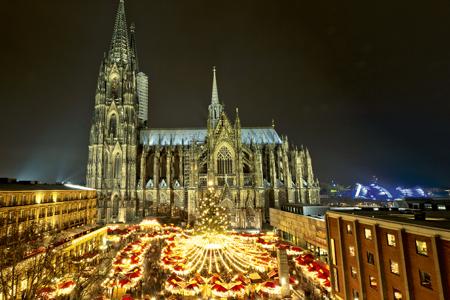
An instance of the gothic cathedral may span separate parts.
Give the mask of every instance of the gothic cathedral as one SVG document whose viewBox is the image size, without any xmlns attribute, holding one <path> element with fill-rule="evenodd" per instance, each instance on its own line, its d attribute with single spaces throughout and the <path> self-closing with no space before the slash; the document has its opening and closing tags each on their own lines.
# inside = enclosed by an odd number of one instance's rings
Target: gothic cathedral
<svg viewBox="0 0 450 300">
<path fill-rule="evenodd" d="M 242 127 L 237 108 L 233 122 L 229 117 L 219 99 L 215 67 L 213 71 L 212 94 L 206 128 L 156 129 L 148 126 L 148 76 L 139 69 L 136 48 L 134 26 L 126 27 L 124 1 L 120 0 L 110 49 L 104 56 L 100 67 L 96 91 L 94 113 L 90 135 L 89 153 L 87 169 L 87 186 L 97 190 L 99 201 L 99 221 L 104 223 L 137 221 L 147 216 L 164 215 L 181 217 L 190 222 L 195 220 L 197 207 L 206 188 L 213 187 L 220 195 L 223 206 L 227 208 L 231 224 L 236 228 L 260 228 L 269 218 L 269 208 L 289 203 L 319 204 L 319 184 L 313 173 L 311 157 L 307 149 L 294 147 L 288 143 L 287 137 L 280 137 L 273 125 L 264 127 Z"/>
</svg>

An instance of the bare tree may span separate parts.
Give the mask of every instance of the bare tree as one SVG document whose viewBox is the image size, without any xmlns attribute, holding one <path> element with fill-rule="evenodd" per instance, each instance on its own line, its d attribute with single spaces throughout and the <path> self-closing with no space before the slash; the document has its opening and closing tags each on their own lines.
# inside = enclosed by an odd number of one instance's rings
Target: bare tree
<svg viewBox="0 0 450 300">
<path fill-rule="evenodd" d="M 109 253 L 91 252 L 82 256 L 76 257 L 71 260 L 70 267 L 71 278 L 76 284 L 72 295 L 74 299 L 92 299 L 102 291 L 100 284 L 105 279 L 106 275 L 109 270 L 113 256 L 111 250 Z"/>
<path fill-rule="evenodd" d="M 27 225 L 14 223 L 10 225 L 6 235 L 2 237 L 0 244 L 0 290 L 5 300 L 18 298 L 27 299 L 35 299 L 38 291 L 40 289 L 51 284 L 53 278 L 57 277 L 62 270 L 55 267 L 56 252 L 54 247 L 58 241 L 56 235 L 47 230 L 45 224 L 33 222 L 29 222 Z"/>
</svg>

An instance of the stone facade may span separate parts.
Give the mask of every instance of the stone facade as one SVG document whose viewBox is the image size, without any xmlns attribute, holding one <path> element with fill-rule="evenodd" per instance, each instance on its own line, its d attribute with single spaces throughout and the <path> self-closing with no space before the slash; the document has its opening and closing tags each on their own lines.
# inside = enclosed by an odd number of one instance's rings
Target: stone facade
<svg viewBox="0 0 450 300">
<path fill-rule="evenodd" d="M 21 232 L 31 224 L 37 225 L 49 231 L 60 231 L 79 226 L 95 226 L 96 222 L 97 210 L 96 206 L 97 200 L 97 196 L 95 190 L 85 190 L 71 189 L 61 185 L 37 185 L 39 184 L 27 185 L 14 183 L 4 184 L 0 184 L 0 241 L 17 229 Z"/>
<path fill-rule="evenodd" d="M 189 222 L 195 220 L 196 208 L 205 188 L 216 187 L 222 198 L 222 204 L 229 209 L 230 220 L 235 228 L 260 228 L 269 217 L 269 207 L 276 207 L 284 203 L 319 203 L 319 184 L 313 173 L 311 157 L 307 149 L 294 147 L 289 144 L 287 137 L 280 138 L 273 125 L 259 128 L 242 127 L 237 108 L 234 122 L 230 119 L 219 100 L 215 68 L 213 72 L 212 99 L 208 109 L 209 113 L 205 128 L 157 129 L 148 127 L 146 120 L 140 119 L 137 113 L 139 109 L 138 83 L 135 77 L 139 72 L 134 39 L 134 26 L 129 39 L 125 18 L 124 2 L 120 0 L 111 46 L 101 65 L 95 101 L 95 112 L 91 130 L 87 171 L 87 186 L 99 190 L 99 222 L 126 222 L 140 219 L 146 216 L 157 214 L 179 215 L 187 217 Z"/>
<path fill-rule="evenodd" d="M 314 246 L 317 249 L 321 249 L 328 250 L 326 224 L 324 220 L 312 217 L 280 210 L 278 209 L 270 208 L 270 225 L 277 229 L 292 236 L 292 242 L 304 248 L 310 245 Z"/>
</svg>

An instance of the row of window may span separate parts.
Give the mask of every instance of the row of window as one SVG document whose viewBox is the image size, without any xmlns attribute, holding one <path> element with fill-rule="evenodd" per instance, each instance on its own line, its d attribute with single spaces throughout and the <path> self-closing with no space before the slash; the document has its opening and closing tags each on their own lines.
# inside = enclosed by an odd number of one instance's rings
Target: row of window
<svg viewBox="0 0 450 300">
<path fill-rule="evenodd" d="M 64 215 L 65 214 L 76 212 L 78 211 L 79 213 L 84 214 L 87 209 L 92 209 L 96 206 L 92 205 L 89 207 L 84 206 L 82 207 L 62 207 L 62 209 L 59 207 L 53 207 L 27 210 L 13 211 L 6 212 L 4 213 L 0 213 L 0 220 L 15 221 L 17 217 L 20 223 L 26 219 L 33 219 L 37 217 L 41 218 L 45 216 L 47 211 L 47 216 L 59 215 L 60 213 Z"/>
<path fill-rule="evenodd" d="M 431 277 L 429 273 L 419 270 L 419 274 L 421 282 L 421 285 L 428 288 L 432 289 L 431 281 Z M 332 268 L 334 280 L 334 290 L 338 292 L 339 290 L 338 272 L 337 268 L 334 267 Z M 369 275 L 368 279 L 370 287 L 376 289 L 378 286 L 377 279 L 375 276 Z M 398 300 L 404 299 L 403 298 L 401 291 L 393 287 L 393 299 Z M 353 295 L 353 299 L 359 299 L 359 292 L 357 289 L 353 289 L 352 293 Z M 351 276 L 355 279 L 357 275 L 356 267 L 351 267 Z M 398 272 L 398 263 L 393 263 L 395 264 L 391 264 L 391 271 L 395 271 L 396 267 Z"/>
<path fill-rule="evenodd" d="M 0 195 L 0 206 L 10 206 L 27 205 L 31 205 L 37 203 L 48 203 L 60 201 L 89 199 L 88 193 L 72 193 L 68 194 L 62 194 L 57 195 L 53 194 L 46 194 L 42 195 L 39 199 L 36 194 L 20 195 L 22 196 L 14 195 L 14 194 L 6 196 L 4 195 Z"/>
<path fill-rule="evenodd" d="M 432 289 L 431 282 L 431 278 L 430 274 L 427 273 L 419 270 L 420 279 L 421 281 L 421 285 L 428 288 Z M 372 288 L 376 289 L 378 285 L 377 280 L 375 276 L 369 275 L 369 286 Z M 398 300 L 404 299 L 403 298 L 401 291 L 395 288 L 393 288 L 393 299 Z M 352 293 L 353 297 L 354 300 L 359 299 L 359 292 L 357 289 L 353 289 Z"/>
<path fill-rule="evenodd" d="M 421 255 L 428 256 L 427 242 L 421 240 L 417 240 L 415 241 L 416 247 L 416 252 Z M 387 245 L 392 247 L 396 247 L 397 245 L 396 240 L 396 236 L 393 234 L 387 233 L 386 236 Z M 364 233 L 365 239 L 369 240 L 373 240 L 372 229 L 368 228 L 364 228 Z M 351 224 L 347 224 L 346 228 L 348 234 L 352 234 L 352 226 Z"/>
<path fill-rule="evenodd" d="M 390 261 L 390 270 L 392 274 L 398 275 L 400 274 L 398 262 L 391 260 Z M 357 278 L 357 271 L 355 267 L 353 266 L 350 267 L 351 273 L 351 277 L 353 278 Z M 370 256 L 368 254 L 368 262 L 372 264 L 373 264 L 373 256 L 371 253 Z"/>
<path fill-rule="evenodd" d="M 400 290 L 393 288 L 393 299 L 396 300 L 401 300 L 403 299 L 402 294 L 400 291 Z M 353 299 L 356 300 L 360 299 L 359 296 L 359 291 L 357 289 L 353 289 L 352 292 Z"/>
<path fill-rule="evenodd" d="M 399 275 L 399 266 L 398 262 L 395 261 L 390 259 L 389 261 L 390 263 L 390 269 L 393 274 Z M 374 258 L 374 254 L 368 251 L 367 252 L 367 263 L 374 265 L 375 263 Z M 355 249 L 353 246 L 349 246 L 348 248 L 350 256 L 355 256 Z"/>
</svg>

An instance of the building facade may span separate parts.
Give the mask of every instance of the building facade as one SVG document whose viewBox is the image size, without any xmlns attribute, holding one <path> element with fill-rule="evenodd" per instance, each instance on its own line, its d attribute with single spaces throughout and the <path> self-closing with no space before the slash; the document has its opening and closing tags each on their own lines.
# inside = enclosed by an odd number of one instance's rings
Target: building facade
<svg viewBox="0 0 450 300">
<path fill-rule="evenodd" d="M 1 254 L 8 253 L 18 239 L 30 248 L 26 253 L 21 249 L 14 248 L 16 261 L 8 259 L 6 255 L 0 259 L 0 270 L 4 286 L 0 287 L 0 299 L 8 298 L 4 294 L 16 295 L 18 300 L 27 289 L 29 272 L 36 271 L 35 263 L 40 267 L 45 267 L 39 257 L 45 255 L 42 246 L 51 247 L 55 253 L 52 257 L 61 274 L 68 273 L 71 259 L 85 255 L 98 255 L 106 246 L 107 227 L 97 225 L 97 194 L 95 190 L 59 184 L 39 184 L 35 182 L 18 182 L 14 179 L 0 178 L 0 250 Z M 37 248 L 32 249 L 38 240 L 42 241 Z M 11 283 L 11 278 L 15 278 L 15 284 Z M 4 291 L 9 289 L 5 285 L 11 287 L 8 293 Z M 14 272 L 10 271 L 14 268 Z"/>
<path fill-rule="evenodd" d="M 303 248 L 308 250 L 316 256 L 323 260 L 327 261 L 328 244 L 327 239 L 326 223 L 323 218 L 313 217 L 297 213 L 274 208 L 270 208 L 270 225 L 277 229 L 283 240 L 288 241 Z"/>
<path fill-rule="evenodd" d="M 25 184 L 12 181 L 12 182 L 4 184 L 0 183 L 0 239 L 11 233 L 11 231 L 16 229 L 20 232 L 30 224 L 32 224 L 43 227 L 49 231 L 61 231 L 80 226 L 96 226 L 97 218 L 97 198 L 95 190 L 82 190 L 73 188 L 69 188 L 63 185 L 31 184 Z"/>
<path fill-rule="evenodd" d="M 280 137 L 273 126 L 254 128 L 242 127 L 237 108 L 234 120 L 230 119 L 219 99 L 215 68 L 213 74 L 212 100 L 208 108 L 209 114 L 204 128 L 159 129 L 149 127 L 145 111 L 148 106 L 148 92 L 143 86 L 148 86 L 148 80 L 143 80 L 137 61 L 135 31 L 132 25 L 129 38 L 125 17 L 124 1 L 120 0 L 111 45 L 101 64 L 95 100 L 95 110 L 90 135 L 89 154 L 87 170 L 87 186 L 99 191 L 99 222 L 126 222 L 136 220 L 156 213 L 179 214 L 187 217 L 189 222 L 195 220 L 196 209 L 205 187 L 216 187 L 222 198 L 222 205 L 227 207 L 232 225 L 241 228 L 259 228 L 269 217 L 269 207 L 277 207 L 283 203 L 317 203 L 319 199 L 319 184 L 313 173 L 311 158 L 308 149 L 292 147 L 286 137 Z"/>
<path fill-rule="evenodd" d="M 328 236 L 330 270 L 333 294 L 338 299 L 390 299 L 394 300 L 407 299 L 449 299 L 450 275 L 450 221 L 444 221 L 440 218 L 433 218 L 429 221 L 425 220 L 414 220 L 413 215 L 401 215 L 397 212 L 370 213 L 356 212 L 349 213 L 339 212 L 328 212 L 326 216 Z"/>
</svg>

